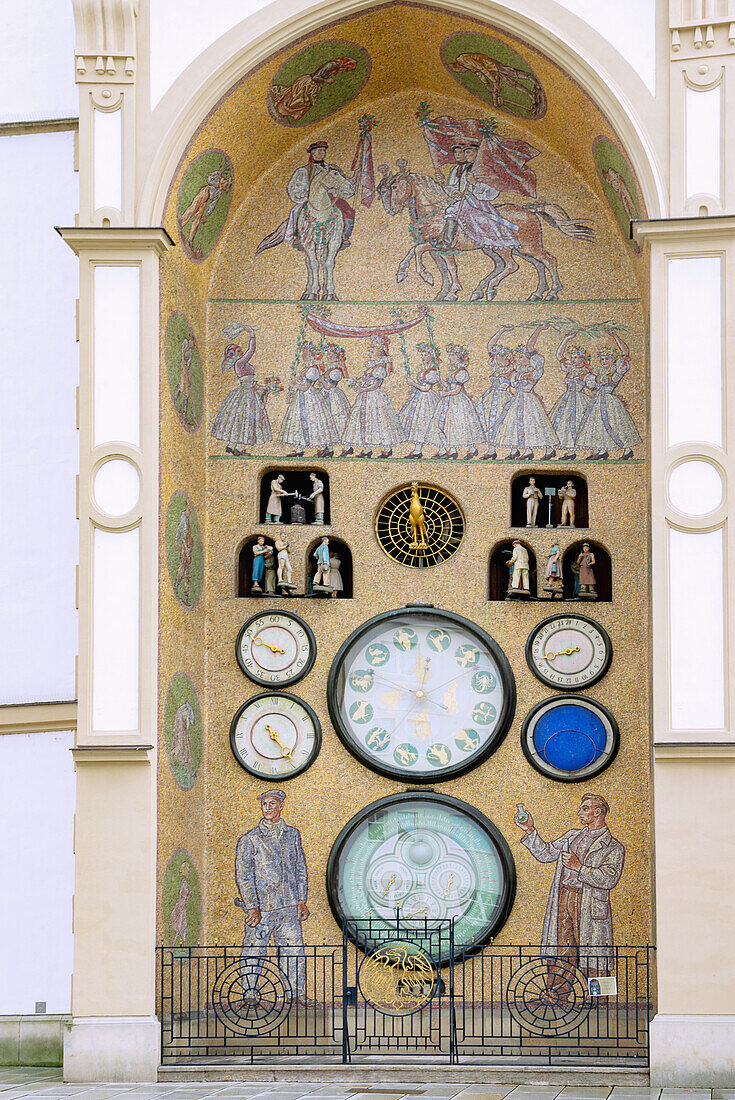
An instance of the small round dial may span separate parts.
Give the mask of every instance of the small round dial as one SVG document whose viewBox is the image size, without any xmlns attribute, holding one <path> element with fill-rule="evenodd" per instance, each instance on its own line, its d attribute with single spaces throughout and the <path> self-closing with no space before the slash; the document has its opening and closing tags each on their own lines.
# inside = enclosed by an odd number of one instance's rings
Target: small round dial
<svg viewBox="0 0 735 1100">
<path fill-rule="evenodd" d="M 309 626 L 297 616 L 289 612 L 274 610 L 258 613 L 246 622 L 239 632 L 236 645 L 236 656 L 242 671 L 254 682 L 263 686 L 288 686 L 306 676 L 314 662 L 316 654 L 315 638 Z"/>
<path fill-rule="evenodd" d="M 262 693 L 249 700 L 237 711 L 231 723 L 230 738 L 233 753 L 238 763 L 249 773 L 265 780 L 292 778 L 307 769 L 318 754 L 321 744 L 321 728 L 316 714 L 306 703 L 289 693 Z"/>
<path fill-rule="evenodd" d="M 543 683 L 558 689 L 572 691 L 588 687 L 599 681 L 606 673 L 612 659 L 612 644 L 606 631 L 598 622 L 581 615 L 554 615 L 538 624 L 530 634 L 526 646 L 526 659 L 531 670 Z"/>
<path fill-rule="evenodd" d="M 565 695 L 547 699 L 532 708 L 522 725 L 521 744 L 527 759 L 540 773 L 562 782 L 579 782 L 597 775 L 611 763 L 617 753 L 619 745 L 619 730 L 615 718 L 607 708 L 585 696 Z"/>
</svg>

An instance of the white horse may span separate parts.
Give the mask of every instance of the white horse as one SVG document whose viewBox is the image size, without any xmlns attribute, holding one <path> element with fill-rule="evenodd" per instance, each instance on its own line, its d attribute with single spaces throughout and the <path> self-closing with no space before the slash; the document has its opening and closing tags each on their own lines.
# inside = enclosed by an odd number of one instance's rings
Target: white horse
<svg viewBox="0 0 735 1100">
<path fill-rule="evenodd" d="M 299 245 L 303 249 L 307 271 L 307 284 L 301 300 L 314 300 L 337 301 L 334 280 L 334 265 L 337 254 L 342 246 L 345 226 L 345 219 L 334 198 L 350 199 L 355 192 L 354 182 L 339 171 L 329 169 L 312 178 L 307 200 L 303 204 L 297 216 L 297 230 Z"/>
</svg>

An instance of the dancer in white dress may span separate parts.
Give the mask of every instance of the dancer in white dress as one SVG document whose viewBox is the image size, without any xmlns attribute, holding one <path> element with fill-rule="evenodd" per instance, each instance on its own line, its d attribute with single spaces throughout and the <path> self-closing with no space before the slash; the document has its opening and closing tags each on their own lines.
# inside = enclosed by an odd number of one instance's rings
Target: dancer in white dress
<svg viewBox="0 0 735 1100">
<path fill-rule="evenodd" d="M 559 444 L 565 448 L 565 453 L 560 456 L 561 460 L 575 459 L 578 434 L 582 420 L 590 402 L 590 389 L 597 382 L 590 368 L 590 354 L 585 348 L 568 343 L 576 333 L 576 329 L 566 335 L 561 342 L 556 353 L 560 368 L 565 374 L 565 391 L 557 400 L 550 411 L 550 418 L 559 440 Z"/>
<path fill-rule="evenodd" d="M 501 336 L 515 327 L 508 324 L 500 327 L 487 343 L 490 386 L 478 401 L 477 410 L 490 447 L 485 459 L 497 459 L 497 452 L 492 442 L 496 426 L 511 398 L 510 381 L 514 366 L 515 358 L 512 350 L 499 342 Z"/>
<path fill-rule="evenodd" d="M 359 457 L 372 457 L 374 447 L 382 447 L 378 457 L 385 458 L 392 456 L 393 445 L 405 442 L 406 435 L 398 415 L 389 397 L 382 389 L 383 384 L 393 371 L 392 359 L 388 352 L 389 346 L 387 337 L 373 336 L 370 342 L 365 371 L 361 379 L 354 383 L 357 394 L 343 437 L 344 450 L 341 455 L 352 455 L 356 446 L 363 448 Z"/>
<path fill-rule="evenodd" d="M 525 345 L 518 346 L 515 350 L 515 368 L 510 380 L 515 394 L 506 406 L 499 420 L 491 444 L 499 448 L 509 448 L 508 459 L 533 460 L 535 449 L 544 449 L 543 461 L 555 457 L 558 438 L 541 401 L 533 390 L 544 374 L 544 357 L 534 349 L 540 332 L 548 326 L 542 323 L 534 331 Z"/>
<path fill-rule="evenodd" d="M 247 447 L 272 441 L 271 427 L 265 405 L 266 398 L 259 395 L 255 386 L 255 367 L 252 361 L 256 348 L 255 333 L 251 326 L 238 324 L 229 330 L 249 333 L 249 345 L 245 354 L 238 344 L 232 343 L 226 346 L 222 367 L 223 373 L 233 369 L 240 384 L 223 399 L 212 425 L 211 435 L 227 444 L 226 451 L 237 456 L 248 455 Z"/>
<path fill-rule="evenodd" d="M 486 437 L 472 397 L 467 394 L 464 387 L 471 380 L 467 365 L 470 356 L 465 348 L 451 343 L 447 348 L 450 367 L 444 388 L 440 393 L 440 399 L 430 426 L 428 442 L 439 448 L 434 458 L 457 459 L 459 447 L 467 447 L 466 459 L 478 456 L 478 446 L 485 444 Z"/>
<path fill-rule="evenodd" d="M 586 460 L 606 460 L 609 456 L 609 448 L 618 448 L 621 452 L 620 458 L 627 460 L 633 457 L 633 447 L 641 443 L 641 437 L 631 416 L 622 400 L 614 391 L 630 368 L 630 349 L 616 332 L 608 329 L 608 333 L 617 345 L 617 353 L 611 349 L 604 349 L 598 353 L 599 365 L 594 393 L 581 424 L 578 437 L 578 447 L 591 450 Z"/>
<path fill-rule="evenodd" d="M 423 458 L 423 446 L 428 443 L 429 429 L 440 400 L 433 387 L 442 385 L 439 350 L 432 343 L 422 343 L 417 346 L 423 368 L 418 372 L 415 380 L 409 376 L 407 381 L 411 391 L 399 414 L 407 437 L 414 446 L 406 458 Z"/>
<path fill-rule="evenodd" d="M 315 447 L 319 457 L 332 457 L 333 446 L 340 436 L 324 395 L 316 385 L 321 378 L 318 353 L 313 344 L 307 342 L 301 347 L 302 369 L 297 380 L 292 385 L 289 392 L 289 402 L 279 431 L 278 442 L 290 445 L 294 448 L 287 457 L 302 457 L 306 447 Z"/>
<path fill-rule="evenodd" d="M 322 372 L 321 389 L 330 411 L 341 440 L 348 421 L 351 410 L 351 405 L 345 393 L 340 387 L 340 383 L 348 378 L 345 350 L 338 344 L 330 343 L 323 348 L 321 368 Z"/>
</svg>

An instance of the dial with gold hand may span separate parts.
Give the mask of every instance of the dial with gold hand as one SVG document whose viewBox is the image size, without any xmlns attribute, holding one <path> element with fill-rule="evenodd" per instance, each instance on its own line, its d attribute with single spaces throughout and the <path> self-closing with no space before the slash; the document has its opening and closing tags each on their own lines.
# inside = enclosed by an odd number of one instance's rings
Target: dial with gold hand
<svg viewBox="0 0 735 1100">
<path fill-rule="evenodd" d="M 451 873 L 449 877 L 444 895 L 445 899 L 449 897 L 450 890 L 455 877 L 454 873 Z"/>
<path fill-rule="evenodd" d="M 386 887 L 383 893 L 383 897 L 387 897 L 389 891 L 396 878 L 396 874 L 393 874 L 388 882 Z"/>
<path fill-rule="evenodd" d="M 270 725 L 266 723 L 265 728 L 271 739 L 280 747 L 282 756 L 294 761 L 293 750 L 284 745 L 281 740 L 280 736 L 277 731 L 274 731 Z"/>
<path fill-rule="evenodd" d="M 581 651 L 579 645 L 571 648 L 567 648 L 556 653 L 544 653 L 544 659 L 548 661 L 552 661 L 558 657 L 564 655 L 570 656 Z"/>
<path fill-rule="evenodd" d="M 253 646 L 263 646 L 268 648 L 271 652 L 282 655 L 285 654 L 285 650 L 277 646 L 271 644 L 258 637 L 253 640 Z"/>
</svg>

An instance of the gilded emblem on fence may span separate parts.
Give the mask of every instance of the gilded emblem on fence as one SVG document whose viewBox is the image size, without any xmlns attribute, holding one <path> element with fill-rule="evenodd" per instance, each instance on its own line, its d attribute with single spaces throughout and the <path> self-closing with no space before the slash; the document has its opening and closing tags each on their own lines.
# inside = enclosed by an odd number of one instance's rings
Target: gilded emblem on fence
<svg viewBox="0 0 735 1100">
<path fill-rule="evenodd" d="M 423 1008 L 433 997 L 437 984 L 437 971 L 429 955 L 416 944 L 402 941 L 394 941 L 380 945 L 366 956 L 360 968 L 358 979 L 361 995 L 370 1005 L 382 1013 L 397 1016 L 408 1015 Z"/>
</svg>

